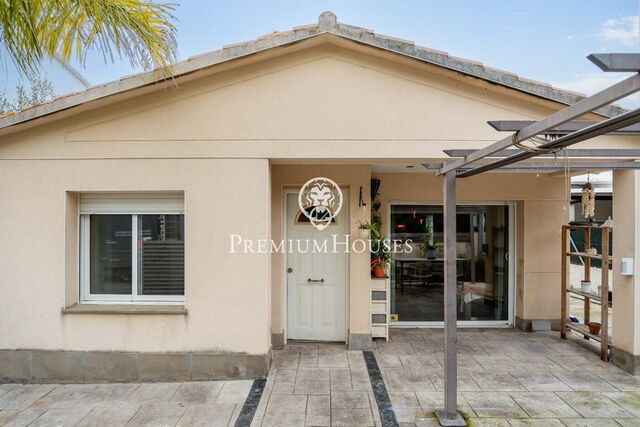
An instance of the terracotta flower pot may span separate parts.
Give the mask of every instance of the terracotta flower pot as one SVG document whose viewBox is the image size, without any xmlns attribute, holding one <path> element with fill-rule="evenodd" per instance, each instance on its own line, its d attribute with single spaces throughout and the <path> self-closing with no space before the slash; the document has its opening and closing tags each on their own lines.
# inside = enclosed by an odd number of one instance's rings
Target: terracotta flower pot
<svg viewBox="0 0 640 427">
<path fill-rule="evenodd" d="M 373 271 L 374 277 L 379 278 L 381 278 L 385 276 L 385 272 L 383 266 L 377 264 L 373 266 Z"/>
<path fill-rule="evenodd" d="M 589 329 L 589 332 L 594 335 L 599 335 L 601 327 L 601 323 L 597 322 L 588 322 L 587 325 Z"/>
</svg>

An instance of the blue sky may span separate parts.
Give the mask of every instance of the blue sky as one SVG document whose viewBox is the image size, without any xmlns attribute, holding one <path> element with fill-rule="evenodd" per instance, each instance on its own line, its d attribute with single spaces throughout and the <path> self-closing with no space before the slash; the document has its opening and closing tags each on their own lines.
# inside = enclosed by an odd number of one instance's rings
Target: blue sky
<svg viewBox="0 0 640 427">
<path fill-rule="evenodd" d="M 470 0 L 374 1 L 370 0 L 228 1 L 178 0 L 176 10 L 179 57 L 183 58 L 219 48 L 223 45 L 251 39 L 274 30 L 285 30 L 298 25 L 315 22 L 322 11 L 330 10 L 337 14 L 339 21 L 373 29 L 377 32 L 411 40 L 421 45 L 446 51 L 453 55 L 475 60 L 533 79 L 548 82 L 557 86 L 588 93 L 604 88 L 623 76 L 602 73 L 584 57 L 593 52 L 637 52 L 640 48 L 638 37 L 638 0 L 538 0 L 534 1 L 502 0 L 474 1 Z M 73 62 L 74 66 L 93 84 L 109 81 L 137 71 L 130 68 L 127 61 L 107 62 L 98 54 L 90 54 L 85 67 Z M 43 64 L 42 71 L 52 80 L 57 94 L 80 89 L 81 85 L 57 64 Z M 12 93 L 18 76 L 11 63 L 0 65 L 0 87 Z M 628 106 L 640 105 L 640 95 L 622 104 Z"/>
</svg>

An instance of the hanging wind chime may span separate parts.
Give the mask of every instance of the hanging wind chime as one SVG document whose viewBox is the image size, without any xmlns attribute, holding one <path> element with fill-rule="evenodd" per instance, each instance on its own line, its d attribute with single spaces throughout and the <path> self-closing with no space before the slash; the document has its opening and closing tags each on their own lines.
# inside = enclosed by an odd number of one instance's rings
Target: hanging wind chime
<svg viewBox="0 0 640 427">
<path fill-rule="evenodd" d="M 584 218 L 589 222 L 593 222 L 595 215 L 595 199 L 596 193 L 594 188 L 590 181 L 590 175 L 588 175 L 587 182 L 583 185 L 582 190 L 582 197 L 581 201 L 583 213 Z"/>
</svg>

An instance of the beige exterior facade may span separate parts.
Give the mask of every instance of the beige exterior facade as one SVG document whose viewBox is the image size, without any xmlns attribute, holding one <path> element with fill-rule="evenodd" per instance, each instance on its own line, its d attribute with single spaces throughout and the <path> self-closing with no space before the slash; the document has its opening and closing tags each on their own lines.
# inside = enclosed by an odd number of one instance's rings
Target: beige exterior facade
<svg viewBox="0 0 640 427">
<path fill-rule="evenodd" d="M 409 173 L 389 171 L 408 162 L 414 164 L 446 158 L 445 149 L 481 148 L 501 137 L 485 123 L 495 119 L 537 119 L 562 108 L 562 104 L 329 34 L 323 34 L 294 44 L 271 49 L 194 72 L 171 83 L 152 84 L 0 130 L 0 204 L 3 208 L 0 231 L 3 278 L 0 282 L 0 355 L 12 363 L 11 369 L 0 369 L 0 379 L 13 375 L 36 379 L 47 376 L 16 355 L 18 351 L 116 354 L 185 355 L 184 376 L 195 378 L 195 356 L 205 354 L 218 361 L 232 353 L 265 358 L 264 366 L 254 360 L 237 369 L 212 376 L 255 376 L 266 369 L 272 342 L 278 346 L 286 337 L 285 279 L 282 253 L 229 253 L 230 233 L 249 239 L 281 239 L 283 235 L 283 194 L 313 177 L 326 175 L 349 190 L 350 234 L 357 235 L 357 221 L 369 219 L 369 211 L 358 206 L 358 194 L 361 187 L 368 207 L 371 177 L 381 179 L 382 212 L 385 219 L 391 201 L 441 202 L 441 180 L 431 172 Z M 184 311 L 172 306 L 157 314 L 150 306 L 136 305 L 117 313 L 114 308 L 78 309 L 78 195 L 87 192 L 151 192 L 175 191 L 184 193 L 185 237 L 185 286 Z M 459 181 L 458 198 L 461 202 L 508 202 L 514 204 L 516 257 L 514 307 L 514 323 L 525 328 L 532 319 L 558 320 L 560 315 L 560 226 L 567 221 L 567 179 L 563 176 L 492 173 Z M 348 265 L 348 331 L 361 346 L 369 332 L 369 254 L 351 254 Z M 587 147 L 638 147 L 638 138 L 606 137 L 583 144 Z M 638 355 L 638 344 L 620 337 L 624 350 Z M 636 303 L 632 311 L 637 325 L 639 310 Z"/>
</svg>

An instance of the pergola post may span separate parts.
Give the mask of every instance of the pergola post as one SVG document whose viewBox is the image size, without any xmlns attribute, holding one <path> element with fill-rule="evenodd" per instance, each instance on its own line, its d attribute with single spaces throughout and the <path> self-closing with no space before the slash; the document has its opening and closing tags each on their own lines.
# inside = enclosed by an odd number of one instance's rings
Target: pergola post
<svg viewBox="0 0 640 427">
<path fill-rule="evenodd" d="M 435 412 L 441 426 L 467 426 L 466 422 L 457 411 L 457 338 L 456 334 L 457 322 L 457 271 L 456 198 L 456 170 L 442 175 L 443 180 L 444 230 L 444 242 L 445 246 L 444 261 L 444 325 L 445 347 L 444 365 L 445 375 L 444 379 L 445 391 L 444 412 Z"/>
</svg>

